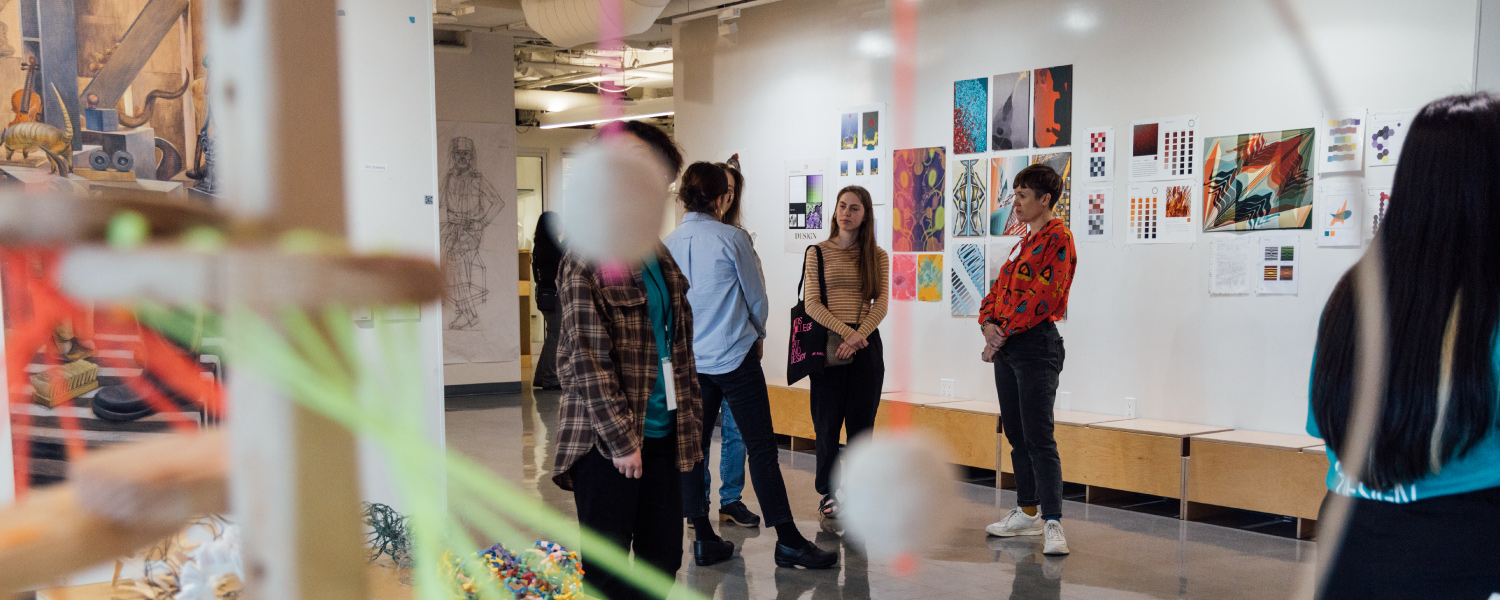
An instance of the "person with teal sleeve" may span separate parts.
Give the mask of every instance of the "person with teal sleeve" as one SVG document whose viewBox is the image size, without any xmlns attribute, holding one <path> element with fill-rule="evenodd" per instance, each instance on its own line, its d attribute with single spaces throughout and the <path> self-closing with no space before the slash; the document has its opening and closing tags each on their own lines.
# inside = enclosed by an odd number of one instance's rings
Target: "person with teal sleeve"
<svg viewBox="0 0 1500 600">
<path fill-rule="evenodd" d="M 1375 431 L 1357 433 L 1348 427 L 1353 410 L 1359 350 L 1369 346 L 1360 340 L 1359 312 L 1370 300 L 1357 291 L 1365 269 L 1358 264 L 1341 277 L 1326 304 L 1318 330 L 1311 379 L 1307 432 L 1326 441 L 1330 467 L 1326 483 L 1332 492 L 1350 498 L 1352 510 L 1339 547 L 1319 548 L 1331 557 L 1318 583 L 1322 599 L 1432 598 L 1485 599 L 1500 591 L 1500 338 L 1500 234 L 1500 125 L 1500 97 L 1482 93 L 1451 96 L 1427 104 L 1411 123 L 1401 151 L 1387 210 L 1366 260 L 1379 256 L 1384 300 L 1385 372 L 1382 402 Z M 1362 433 L 1371 437 L 1362 472 L 1354 473 L 1337 457 L 1347 456 L 1350 442 Z"/>
</svg>

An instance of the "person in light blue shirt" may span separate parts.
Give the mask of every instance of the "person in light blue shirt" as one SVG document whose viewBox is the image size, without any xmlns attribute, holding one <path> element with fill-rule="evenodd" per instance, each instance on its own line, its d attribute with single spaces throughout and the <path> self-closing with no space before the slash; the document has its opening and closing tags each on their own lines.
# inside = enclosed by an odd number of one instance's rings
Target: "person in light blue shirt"
<svg viewBox="0 0 1500 600">
<path fill-rule="evenodd" d="M 1319 581 L 1322 598 L 1489 598 L 1500 589 L 1500 370 L 1500 234 L 1500 105 L 1500 97 L 1482 93 L 1451 96 L 1427 104 L 1409 124 L 1386 210 L 1369 253 L 1340 279 L 1326 304 L 1318 330 L 1311 380 L 1308 433 L 1325 439 L 1331 466 L 1327 481 L 1339 504 L 1351 507 L 1341 546 L 1319 549 L 1332 555 Z M 1360 312 L 1374 307 L 1382 299 L 1385 372 L 1374 427 L 1357 432 L 1351 423 L 1362 379 L 1376 375 L 1357 369 L 1370 342 L 1361 338 Z M 1375 293 L 1362 294 L 1360 288 L 1376 268 L 1380 273 Z M 1340 457 L 1362 456 L 1360 468 L 1341 461 Z M 1299 173 L 1285 173 L 1286 181 L 1299 181 Z"/>
<path fill-rule="evenodd" d="M 759 342 L 765 338 L 769 304 L 750 239 L 746 231 L 720 221 L 720 216 L 733 198 L 729 176 L 722 168 L 702 161 L 687 167 L 677 194 L 688 211 L 679 227 L 662 240 L 690 283 L 687 299 L 692 310 L 694 327 L 693 350 L 703 399 L 704 453 L 708 452 L 713 427 L 722 405 L 727 405 L 739 430 L 747 453 L 751 481 L 764 514 L 765 525 L 776 529 L 778 540 L 773 557 L 777 565 L 784 567 L 831 568 L 838 564 L 838 554 L 820 549 L 796 529 L 779 463 Z M 716 535 L 709 520 L 703 460 L 692 471 L 682 476 L 684 514 L 695 530 L 694 560 L 703 567 L 730 559 L 733 545 Z"/>
</svg>

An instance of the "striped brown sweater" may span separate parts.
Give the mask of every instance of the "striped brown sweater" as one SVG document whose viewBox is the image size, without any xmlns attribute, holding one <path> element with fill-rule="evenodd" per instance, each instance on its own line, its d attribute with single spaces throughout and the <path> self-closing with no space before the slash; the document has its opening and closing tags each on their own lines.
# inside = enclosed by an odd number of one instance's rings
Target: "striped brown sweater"
<svg viewBox="0 0 1500 600">
<path fill-rule="evenodd" d="M 884 249 L 876 248 L 879 266 L 878 298 L 872 302 L 863 298 L 858 266 L 859 254 L 858 246 L 847 249 L 839 249 L 832 240 L 817 244 L 823 249 L 824 273 L 826 283 L 827 307 L 821 300 L 818 285 L 817 253 L 808 249 L 804 265 L 806 281 L 805 304 L 809 316 L 831 330 L 847 338 L 857 331 L 846 324 L 858 323 L 858 333 L 867 337 L 874 332 L 887 314 L 889 295 L 889 257 Z"/>
</svg>

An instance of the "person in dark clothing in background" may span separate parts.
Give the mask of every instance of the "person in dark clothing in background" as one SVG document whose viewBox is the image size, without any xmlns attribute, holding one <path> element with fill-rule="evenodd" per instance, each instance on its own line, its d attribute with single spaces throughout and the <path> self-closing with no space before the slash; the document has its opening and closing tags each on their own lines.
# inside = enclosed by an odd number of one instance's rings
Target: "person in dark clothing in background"
<svg viewBox="0 0 1500 600">
<path fill-rule="evenodd" d="M 565 249 L 557 236 L 556 212 L 546 211 L 539 216 L 534 233 L 532 255 L 533 294 L 538 310 L 542 313 L 545 324 L 545 339 L 533 377 L 533 387 L 545 390 L 561 390 L 561 384 L 557 376 L 556 363 L 560 318 L 557 282 L 559 268 Z"/>
</svg>

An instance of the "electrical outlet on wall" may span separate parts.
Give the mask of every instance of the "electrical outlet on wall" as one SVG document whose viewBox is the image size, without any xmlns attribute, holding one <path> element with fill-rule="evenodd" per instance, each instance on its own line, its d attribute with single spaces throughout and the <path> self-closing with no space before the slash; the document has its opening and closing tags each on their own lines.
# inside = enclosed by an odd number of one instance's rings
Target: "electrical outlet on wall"
<svg viewBox="0 0 1500 600">
<path fill-rule="evenodd" d="M 955 396 L 955 384 L 957 382 L 953 379 L 940 379 L 940 396 L 951 398 Z"/>
<path fill-rule="evenodd" d="M 1057 395 L 1056 404 L 1056 408 L 1062 410 L 1071 410 L 1071 392 L 1059 392 Z"/>
<path fill-rule="evenodd" d="M 1136 398 L 1132 397 L 1125 397 L 1125 412 L 1124 416 L 1128 418 L 1136 418 Z"/>
</svg>

